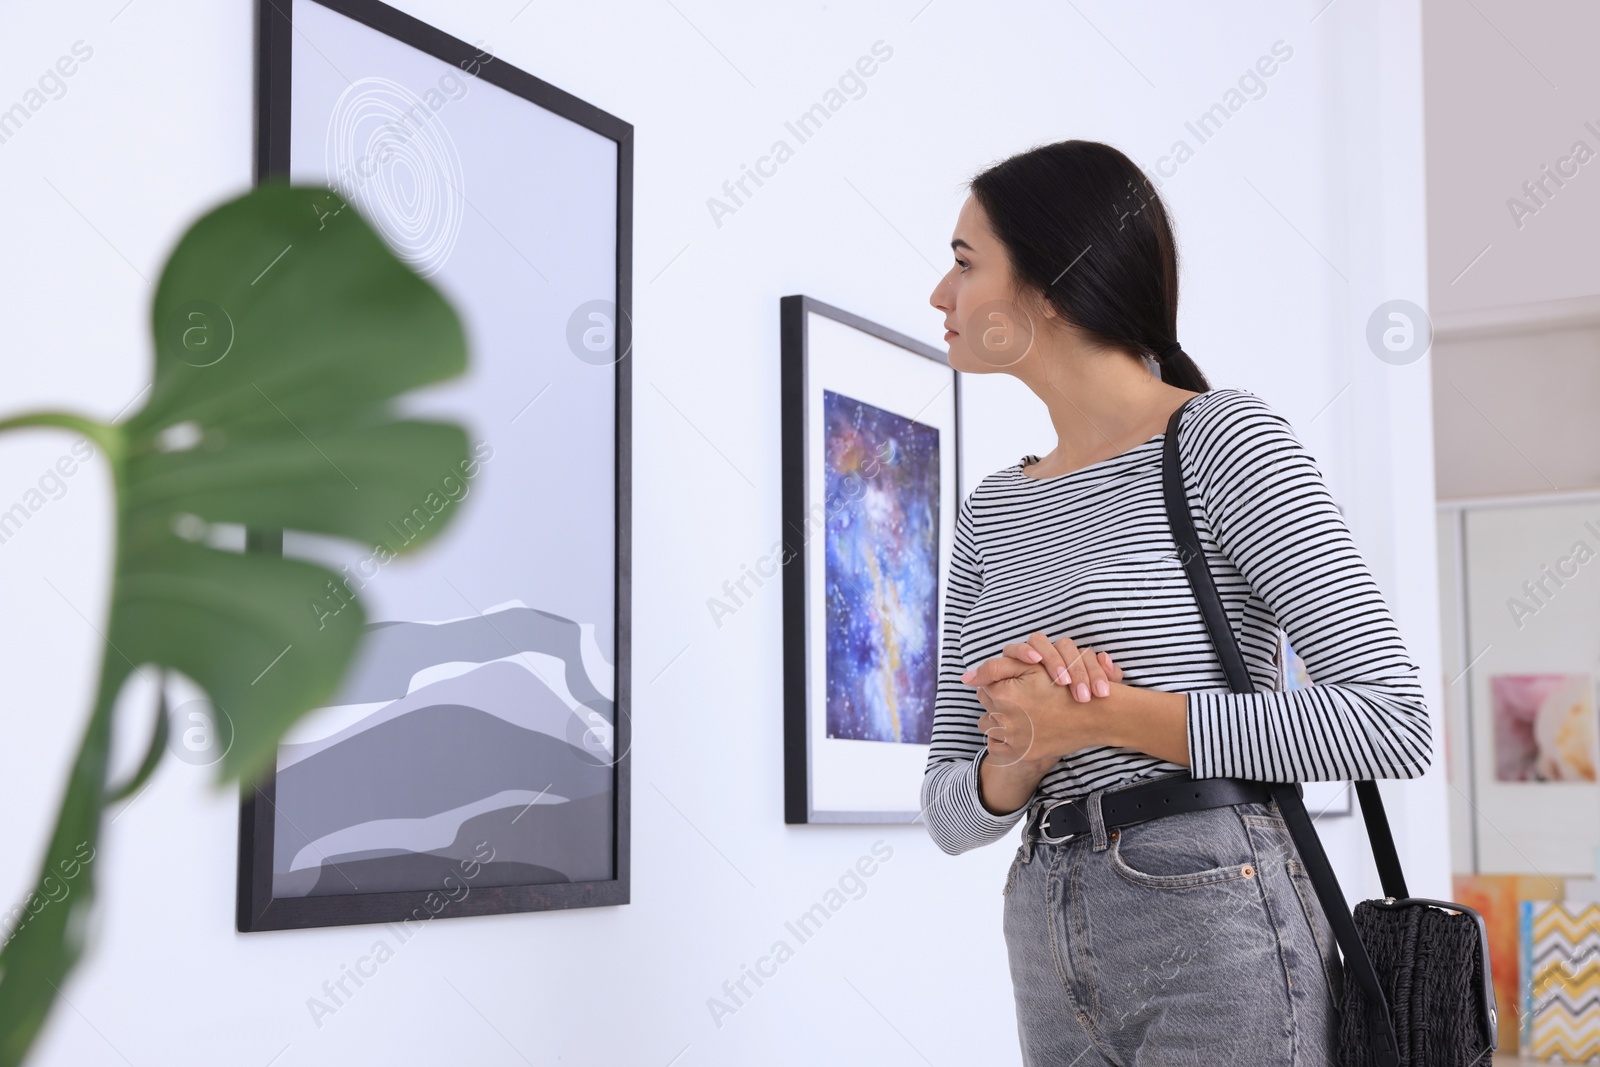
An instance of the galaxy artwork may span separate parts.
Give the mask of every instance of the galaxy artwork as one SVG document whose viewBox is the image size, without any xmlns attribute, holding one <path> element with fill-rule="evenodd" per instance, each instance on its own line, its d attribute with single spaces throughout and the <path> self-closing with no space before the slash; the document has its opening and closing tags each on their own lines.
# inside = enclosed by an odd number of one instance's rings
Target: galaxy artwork
<svg viewBox="0 0 1600 1067">
<path fill-rule="evenodd" d="M 931 747 L 942 645 L 940 582 L 947 570 L 961 504 L 961 379 L 941 350 L 864 317 L 799 293 L 780 300 L 784 654 L 784 816 L 786 824 L 910 824 L 922 819 L 920 792 Z"/>
<path fill-rule="evenodd" d="M 824 390 L 825 499 L 831 502 L 825 536 L 826 661 L 826 736 L 837 739 L 916 744 L 930 743 L 937 685 L 940 500 L 940 430 L 830 390 Z"/>
</svg>

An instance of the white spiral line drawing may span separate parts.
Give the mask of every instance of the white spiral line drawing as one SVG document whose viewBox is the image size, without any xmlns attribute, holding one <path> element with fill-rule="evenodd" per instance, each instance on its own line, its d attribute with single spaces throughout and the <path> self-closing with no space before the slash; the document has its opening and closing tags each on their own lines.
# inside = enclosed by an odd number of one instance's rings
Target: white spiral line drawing
<svg viewBox="0 0 1600 1067">
<path fill-rule="evenodd" d="M 458 148 L 434 109 L 410 89 L 385 77 L 366 77 L 349 84 L 334 105 L 328 125 L 324 158 L 330 183 L 347 201 L 353 202 L 389 241 L 397 253 L 425 277 L 434 274 L 446 263 L 459 235 L 464 215 L 464 180 Z"/>
</svg>

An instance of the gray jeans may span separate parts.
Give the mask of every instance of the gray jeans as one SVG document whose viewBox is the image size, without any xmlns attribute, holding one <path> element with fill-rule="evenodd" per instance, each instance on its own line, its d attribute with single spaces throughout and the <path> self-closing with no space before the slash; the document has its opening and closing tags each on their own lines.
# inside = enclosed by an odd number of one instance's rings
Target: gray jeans
<svg viewBox="0 0 1600 1067">
<path fill-rule="evenodd" d="M 1100 810 L 1100 797 L 1130 782 L 1093 792 L 1083 802 L 1092 830 L 1055 844 L 1027 832 L 1007 877 L 1004 920 L 1023 1059 L 1027 1067 L 1153 1067 L 1157 1065 L 1226 1065 L 1230 1067 L 1331 1067 L 1335 1064 L 1342 971 L 1333 933 L 1276 804 L 1243 803 L 1157 818 L 1107 831 Z"/>
</svg>

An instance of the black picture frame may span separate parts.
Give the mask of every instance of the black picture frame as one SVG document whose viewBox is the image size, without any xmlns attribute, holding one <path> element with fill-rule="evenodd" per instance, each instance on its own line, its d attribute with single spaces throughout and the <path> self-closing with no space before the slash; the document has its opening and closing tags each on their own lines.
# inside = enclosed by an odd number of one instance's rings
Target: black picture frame
<svg viewBox="0 0 1600 1067">
<path fill-rule="evenodd" d="M 961 377 L 941 350 L 873 321 L 800 293 L 780 298 L 780 411 L 783 553 L 784 800 L 785 824 L 901 824 L 921 821 L 920 807 L 895 810 L 819 806 L 814 800 L 814 717 L 818 710 L 812 683 L 812 656 L 821 652 L 811 647 L 810 594 L 807 553 L 811 450 L 810 429 L 810 315 L 822 316 L 943 366 L 949 372 L 953 411 L 953 501 L 958 509 L 963 498 L 961 468 Z M 944 604 L 942 567 L 937 608 L 942 632 Z M 947 557 L 948 546 L 941 546 L 940 558 Z M 937 672 L 937 650 L 932 667 Z"/>
<path fill-rule="evenodd" d="M 248 932 L 627 904 L 630 898 L 631 704 L 631 304 L 633 127 L 628 123 L 496 57 L 484 63 L 481 50 L 376 0 L 301 0 L 315 3 L 435 58 L 469 71 L 473 75 L 616 143 L 617 162 L 615 351 L 624 354 L 615 360 L 614 579 L 615 659 L 614 771 L 613 876 L 607 880 L 473 887 L 469 893 L 436 909 L 437 890 L 275 898 L 272 893 L 275 771 L 256 783 L 241 783 L 236 930 Z M 291 74 L 296 32 L 292 22 L 292 0 L 258 0 L 255 171 L 258 183 L 290 174 Z M 283 552 L 283 531 L 249 530 L 246 551 Z"/>
</svg>

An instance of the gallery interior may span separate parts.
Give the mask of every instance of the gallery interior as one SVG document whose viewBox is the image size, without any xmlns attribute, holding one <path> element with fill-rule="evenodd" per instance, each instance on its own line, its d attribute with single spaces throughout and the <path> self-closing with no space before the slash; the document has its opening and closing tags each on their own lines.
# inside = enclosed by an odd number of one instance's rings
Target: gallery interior
<svg viewBox="0 0 1600 1067">
<path fill-rule="evenodd" d="M 1600 76 L 1590 54 L 1600 14 L 1576 0 L 1231 0 L 1217 4 L 932 0 L 747 5 L 718 0 L 88 0 L 0 9 L 0 185 L 8 199 L 0 418 L 0 667 L 12 691 L 0 781 L 0 1065 L 579 1064 L 583 1065 L 1062 1064 L 1024 1020 L 1012 890 L 1043 876 L 1028 855 L 1112 864 L 1152 924 L 1189 902 L 1253 900 L 1308 939 L 1269 938 L 1276 976 L 1307 973 L 1336 998 L 1451 986 L 1458 1031 L 1427 1036 L 1425 1015 L 1363 1001 L 1338 1041 L 1481 1048 L 1476 1063 L 1600 1062 L 1600 320 Z M 1086 803 L 1070 842 L 1026 843 L 1041 809 L 931 808 L 925 780 L 975 691 L 957 676 L 1027 635 L 995 633 L 983 656 L 945 654 L 982 552 L 968 547 L 1056 456 L 1059 404 L 1042 402 L 1021 372 L 1047 345 L 978 367 L 943 295 L 961 284 L 975 176 L 1027 150 L 1072 140 L 1110 145 L 1140 175 L 1096 223 L 1109 236 L 1170 219 L 1178 282 L 1177 340 L 1217 393 L 1266 405 L 1326 489 L 1320 522 L 1349 532 L 1415 669 L 1416 742 L 1431 756 L 1369 779 L 1276 777 L 1235 826 L 1301 852 L 1286 863 L 1170 855 L 1167 875 L 1125 870 L 1145 830 L 1216 809 L 1139 819 Z M 1229 547 L 1203 514 L 1207 548 L 1118 557 L 1145 606 L 1180 589 L 1218 707 L 1331 707 L 1327 644 L 1291 603 L 1317 561 L 1284 559 L 1281 583 L 1231 569 L 1216 580 L 1236 624 L 1270 627 L 1273 682 L 1231 677 L 1192 562 Z M 1084 951 L 1115 955 L 1068 877 L 1051 919 L 1066 1027 L 1098 1063 L 1130 1062 Z M 1174 929 L 1133 1015 L 1155 1021 L 1229 946 Z M 992 707 L 960 769 L 984 795 L 1007 767 Z M 1320 1062 L 1301 988 L 1291 980 L 1281 1061 Z M 1160 1062 L 1240 1062 L 1196 1032 L 1145 1038 Z M 1199 699 L 1164 720 L 1200 767 Z M 1159 519 L 1166 437 L 1138 436 L 1143 457 Z M 1070 568 L 1026 577 L 1070 600 L 1098 579 Z M 1165 376 L 1171 337 L 1131 355 Z M 1325 597 L 1318 626 L 1363 626 Z M 1288 495 L 1250 502 L 1268 515 L 1308 506 Z M 1273 754 L 1303 746 L 1259 721 Z"/>
</svg>

